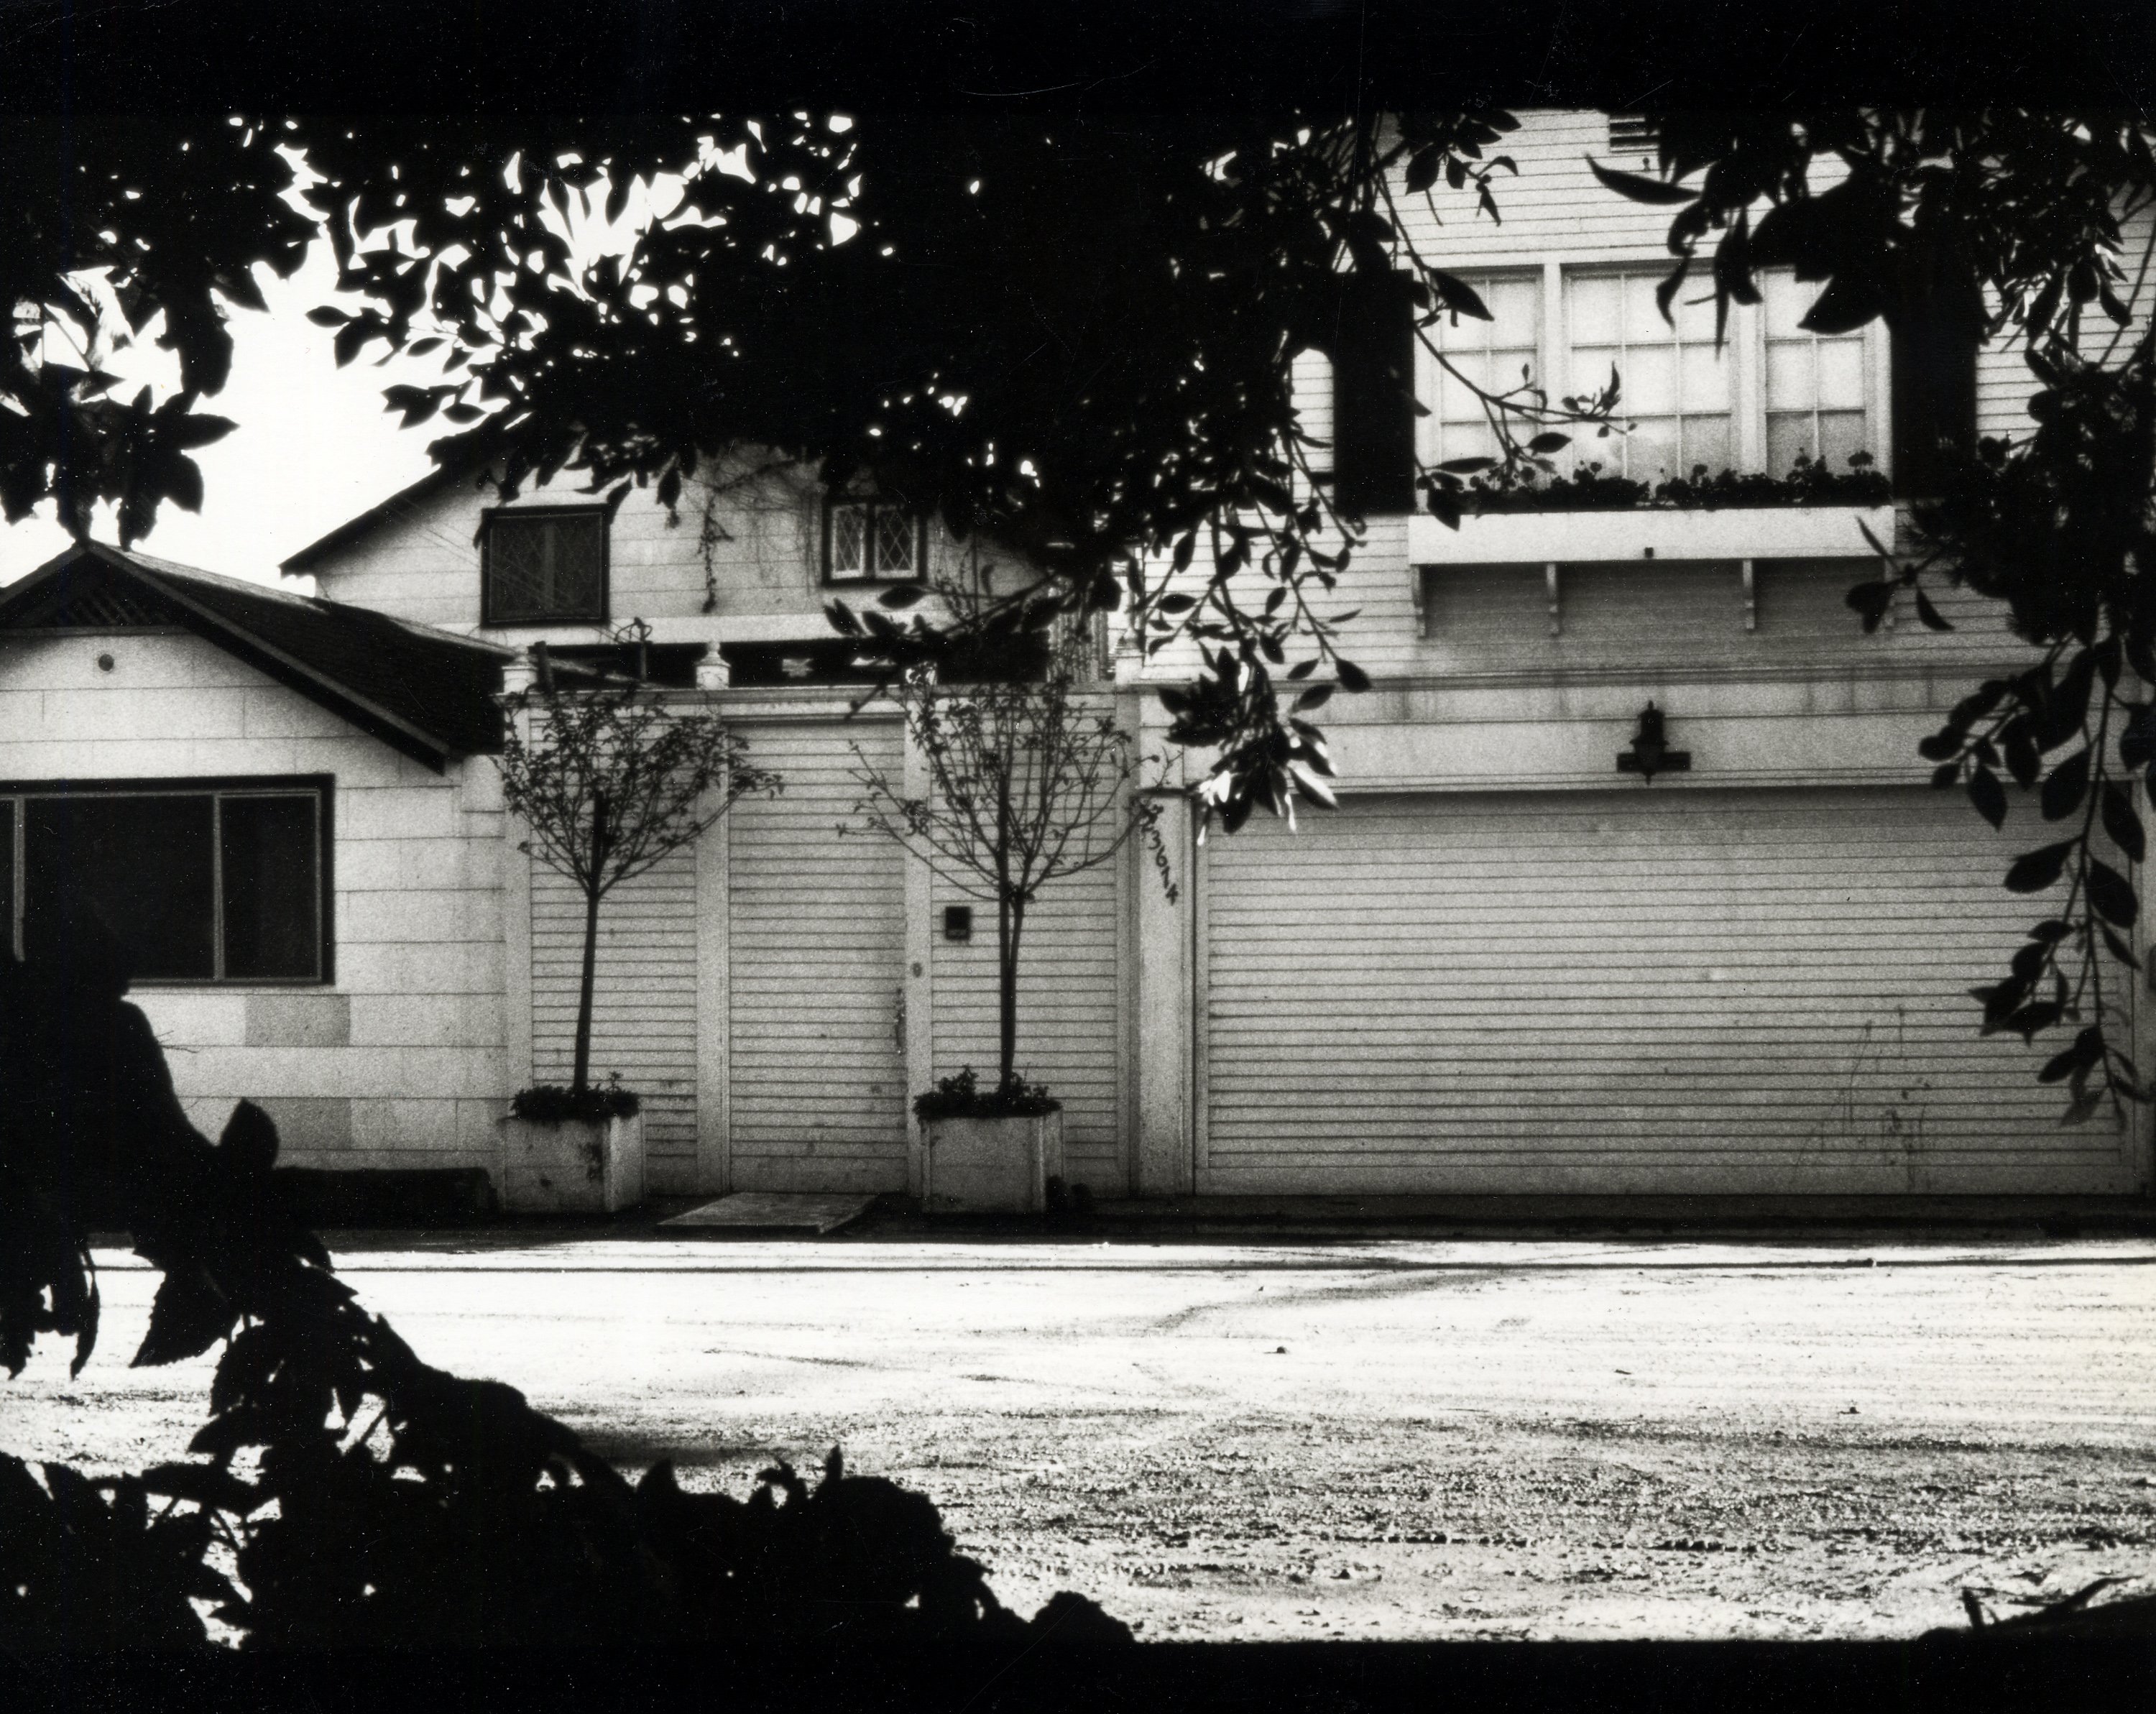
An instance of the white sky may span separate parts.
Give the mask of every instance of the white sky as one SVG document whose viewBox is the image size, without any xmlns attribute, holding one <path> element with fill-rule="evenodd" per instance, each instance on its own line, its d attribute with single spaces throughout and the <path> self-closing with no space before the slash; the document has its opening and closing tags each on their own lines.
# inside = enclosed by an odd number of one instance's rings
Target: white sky
<svg viewBox="0 0 2156 1714">
<path fill-rule="evenodd" d="M 147 552 L 223 574 L 275 582 L 279 561 L 419 476 L 431 468 L 424 447 L 449 429 L 440 418 L 407 431 L 382 406 L 380 389 L 394 380 L 425 382 L 440 377 L 432 359 L 378 367 L 367 352 L 341 371 L 333 363 L 333 331 L 305 321 L 306 310 L 332 298 L 335 267 L 326 244 L 317 242 L 291 280 L 280 282 L 265 267 L 255 271 L 270 308 L 267 314 L 233 308 L 234 365 L 226 387 L 197 407 L 239 423 L 223 439 L 195 452 L 206 483 L 201 514 L 164 505 L 153 530 L 136 544 Z M 68 539 L 47 506 L 33 519 L 0 526 L 0 583 L 24 574 L 64 549 Z M 146 331 L 144 348 L 117 352 L 110 368 L 161 383 L 177 374 L 168 355 L 149 346 Z M 93 533 L 116 543 L 116 529 L 108 509 Z"/>
<path fill-rule="evenodd" d="M 432 469 L 425 446 L 454 429 L 440 417 L 407 431 L 382 407 L 381 389 L 398 381 L 423 386 L 442 379 L 442 353 L 377 363 L 378 344 L 340 370 L 333 360 L 334 331 L 308 321 L 309 310 L 336 300 L 335 262 L 326 242 L 316 241 L 290 280 L 280 280 L 264 266 L 254 270 L 269 310 L 228 310 L 235 352 L 226 387 L 196 408 L 235 420 L 238 428 L 193 454 L 203 470 L 205 496 L 199 515 L 165 504 L 151 531 L 135 544 L 151 554 L 224 575 L 277 582 L 279 562 Z M 646 223 L 670 215 L 683 194 L 680 180 L 635 181 L 626 204 L 612 223 L 603 218 L 604 183 L 565 220 L 550 209 L 542 218 L 570 241 L 573 265 L 587 266 L 608 249 L 625 250 Z M 38 517 L 0 527 L 0 584 L 24 574 L 64 549 L 68 539 L 47 505 Z M 152 342 L 162 322 L 152 322 L 138 344 L 110 352 L 104 367 L 126 379 L 113 393 L 124 399 L 146 382 L 162 399 L 178 385 L 177 362 Z M 706 159 L 713 169 L 748 177 L 744 150 L 719 151 L 707 142 Z M 92 534 L 117 543 L 113 509 L 102 509 Z M 857 228 L 834 207 L 830 216 L 839 243 Z M 835 133 L 849 129 L 852 121 L 840 115 L 827 121 Z M 302 186 L 310 177 L 304 162 L 295 162 Z"/>
</svg>

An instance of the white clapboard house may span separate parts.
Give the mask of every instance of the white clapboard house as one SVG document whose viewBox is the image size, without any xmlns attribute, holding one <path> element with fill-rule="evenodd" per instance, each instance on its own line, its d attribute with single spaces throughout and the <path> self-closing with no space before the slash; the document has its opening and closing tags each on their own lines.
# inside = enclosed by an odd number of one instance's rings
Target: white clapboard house
<svg viewBox="0 0 2156 1714">
<path fill-rule="evenodd" d="M 1164 820 L 1182 888 L 1171 903 L 1141 853 L 1050 891 L 1030 926 L 1020 1060 L 1066 1102 L 1069 1174 L 1100 1196 L 1258 1193 L 2118 1193 L 2150 1188 L 2148 1116 L 2061 1129 L 2060 1091 L 2034 1081 L 2047 1048 L 1979 1035 L 1974 1002 L 2038 912 L 1999 880 L 2038 825 L 2025 809 L 1994 836 L 1958 794 L 1930 791 L 1917 743 L 1981 675 L 2027 658 L 1994 609 L 1942 595 L 1952 633 L 1901 623 L 1865 635 L 1843 599 L 1897 521 L 1888 504 L 1490 511 L 1449 527 L 1415 507 L 1412 467 L 1486 450 L 1487 423 L 1378 293 L 1298 370 L 1337 492 L 1370 518 L 1337 603 L 1358 611 L 1341 643 L 1377 683 L 1326 710 L 1343 807 L 1200 841 L 1179 799 Z M 626 663 L 615 630 L 643 620 L 649 675 L 682 695 L 714 691 L 785 792 L 743 803 L 703 842 L 610 898 L 603 916 L 593 1065 L 644 1093 L 655 1188 L 906 1191 L 921 1181 L 909 1098 L 936 1076 L 994 1060 L 993 937 L 948 937 L 946 886 L 890 844 L 836 834 L 855 799 L 853 751 L 903 767 L 901 726 L 871 706 L 822 607 L 924 575 L 977 576 L 998 557 L 875 499 L 829 495 L 809 471 L 739 454 L 669 514 L 639 490 L 613 515 L 566 482 L 500 503 L 476 471 L 439 473 L 290 558 L 320 595 L 278 592 L 101 547 L 80 547 L 0 593 L 0 891 L 15 931 L 68 891 L 86 895 L 133 946 L 138 988 L 192 1110 L 213 1131 L 243 1096 L 272 1111 L 292 1161 L 319 1166 L 499 1166 L 498 1118 L 516 1088 L 567 1075 L 580 921 L 567 884 L 520 854 L 494 768 L 501 678 L 541 639 L 556 659 Z M 1809 289 L 1777 276 L 1716 347 L 1711 309 L 1656 313 L 1664 219 L 1599 187 L 1587 156 L 1639 167 L 1637 139 L 1589 111 L 1526 115 L 1499 224 L 1462 218 L 1417 234 L 1494 312 L 1431 333 L 1468 372 L 1574 393 L 1620 370 L 1632 434 L 1568 453 L 1650 482 L 1702 464 L 1772 474 L 1863 450 L 1908 495 L 1939 436 L 2015 431 L 2030 384 L 2014 351 L 1896 352 L 1881 328 L 1825 339 L 1799 328 Z M 1119 648 L 1101 688 L 1152 749 L 1165 721 L 1150 689 L 1188 665 Z M 1635 747 L 1650 703 L 1685 765 L 1643 775 Z M 1387 382 L 1412 372 L 1420 415 Z"/>
</svg>

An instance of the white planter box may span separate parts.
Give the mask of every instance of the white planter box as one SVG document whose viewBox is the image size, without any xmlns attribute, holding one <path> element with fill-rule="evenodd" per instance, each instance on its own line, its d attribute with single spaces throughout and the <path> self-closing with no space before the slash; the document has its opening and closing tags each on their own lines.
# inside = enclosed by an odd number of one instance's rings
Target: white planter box
<svg viewBox="0 0 2156 1714">
<path fill-rule="evenodd" d="M 1567 511 L 1508 512 L 1464 516 L 1456 531 L 1424 512 L 1409 518 L 1409 557 L 1414 564 L 1586 562 L 1652 558 L 1686 561 L 1784 558 L 1865 557 L 1871 554 L 1859 526 L 1868 526 L 1881 541 L 1892 545 L 1895 508 L 1887 506 L 1800 506 L 1696 510 L 1647 507 L 1604 511 Z"/>
<path fill-rule="evenodd" d="M 1047 1180 L 1063 1178 L 1063 1112 L 1059 1109 L 1041 1115 L 995 1118 L 945 1118 L 924 1123 L 923 1208 L 932 1213 L 1042 1213 L 1047 1208 Z"/>
<path fill-rule="evenodd" d="M 640 1113 L 624 1120 L 547 1121 L 506 1116 L 499 1121 L 504 1138 L 503 1207 L 511 1212 L 609 1213 L 641 1203 L 645 1193 L 645 1156 L 643 1116 Z"/>
</svg>

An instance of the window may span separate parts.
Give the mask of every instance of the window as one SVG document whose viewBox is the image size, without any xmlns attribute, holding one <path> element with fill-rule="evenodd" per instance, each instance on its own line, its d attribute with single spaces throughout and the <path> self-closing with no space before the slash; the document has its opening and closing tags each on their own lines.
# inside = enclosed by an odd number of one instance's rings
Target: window
<svg viewBox="0 0 2156 1714">
<path fill-rule="evenodd" d="M 132 787 L 8 788 L 0 799 L 0 884 L 18 949 L 88 910 L 121 942 L 136 980 L 184 983 L 314 983 L 329 980 L 328 781 L 158 783 Z"/>
<path fill-rule="evenodd" d="M 495 511 L 487 516 L 482 540 L 483 620 L 491 625 L 605 622 L 608 613 L 606 516 L 603 509 Z"/>
<path fill-rule="evenodd" d="M 1630 433 L 1590 443 L 1595 450 L 1579 454 L 1635 480 L 1654 482 L 1687 475 L 1698 464 L 1714 473 L 1738 464 L 1732 424 L 1734 395 L 1731 346 L 1717 346 L 1712 291 L 1681 291 L 1671 305 L 1674 325 L 1664 320 L 1655 295 L 1667 271 L 1659 267 L 1635 272 L 1576 275 L 1568 282 L 1569 393 L 1591 393 L 1607 385 L 1613 367 L 1621 379 L 1618 416 L 1633 424 Z"/>
<path fill-rule="evenodd" d="M 1801 456 L 1815 463 L 1825 460 L 1835 471 L 1846 470 L 1850 455 L 1861 450 L 1876 454 L 1866 430 L 1865 338 L 1861 329 L 1834 336 L 1813 334 L 1799 326 L 1820 288 L 1799 282 L 1789 270 L 1773 270 L 1761 276 L 1764 307 L 1766 470 L 1770 475 L 1786 475 Z"/>
<path fill-rule="evenodd" d="M 828 582 L 919 578 L 925 563 L 925 529 L 922 521 L 912 516 L 899 503 L 876 497 L 832 501 L 827 508 L 825 524 L 825 571 Z"/>
<path fill-rule="evenodd" d="M 1291 373 L 1291 398 L 1301 432 L 1312 442 L 1301 449 L 1312 477 L 1322 480 L 1332 475 L 1334 464 L 1334 406 L 1332 362 L 1324 351 L 1306 347 L 1293 356 Z"/>
<path fill-rule="evenodd" d="M 1444 355 L 1442 362 L 1425 347 L 1419 358 L 1424 380 L 1420 396 L 1435 403 L 1432 415 L 1421 420 L 1417 456 L 1430 465 L 1460 458 L 1496 455 L 1496 444 L 1482 399 L 1460 377 L 1492 393 L 1507 393 L 1538 377 L 1542 290 L 1539 277 L 1492 277 L 1471 281 L 1493 319 L 1487 321 L 1444 313 L 1422 331 L 1424 339 Z M 1524 439 L 1536 431 L 1515 418 L 1514 428 Z"/>
</svg>

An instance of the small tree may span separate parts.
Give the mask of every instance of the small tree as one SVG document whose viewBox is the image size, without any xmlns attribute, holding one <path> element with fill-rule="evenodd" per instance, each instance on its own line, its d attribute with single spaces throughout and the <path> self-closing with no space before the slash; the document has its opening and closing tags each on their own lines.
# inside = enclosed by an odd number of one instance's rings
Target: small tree
<svg viewBox="0 0 2156 1714">
<path fill-rule="evenodd" d="M 711 710 L 677 713 L 646 685 L 602 682 L 588 690 L 566 687 L 542 665 L 540 682 L 509 699 L 510 726 L 501 761 L 505 802 L 531 829 L 519 848 L 574 882 L 584 901 L 584 927 L 571 1087 L 580 1095 L 588 1085 L 598 923 L 601 901 L 610 890 L 701 837 L 742 796 L 778 793 L 781 777 L 747 762 L 747 742 Z"/>
<path fill-rule="evenodd" d="M 928 765 L 927 795 L 916 797 L 855 745 L 853 777 L 864 793 L 841 834 L 873 833 L 898 843 L 959 891 L 996 906 L 999 989 L 998 1099 L 1016 1094 L 1017 990 L 1027 911 L 1052 882 L 1106 865 L 1135 835 L 1146 837 L 1168 896 L 1177 893 L 1158 829 L 1160 805 L 1139 795 L 1135 744 L 1106 707 L 1088 707 L 1081 677 L 1081 619 L 1043 606 L 1002 633 L 1014 644 L 1000 667 L 976 654 L 966 667 L 916 661 L 901 669 L 886 689 L 900 707 L 910 739 Z M 963 591 L 938 591 L 964 617 L 980 603 Z"/>
</svg>

